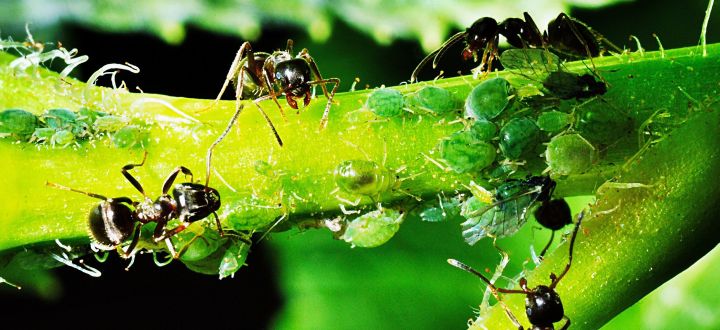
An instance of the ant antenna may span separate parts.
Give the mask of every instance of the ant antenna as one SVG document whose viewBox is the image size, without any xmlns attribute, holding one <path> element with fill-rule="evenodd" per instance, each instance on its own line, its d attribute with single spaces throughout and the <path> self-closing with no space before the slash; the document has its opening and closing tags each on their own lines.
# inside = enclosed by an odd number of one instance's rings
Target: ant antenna
<svg viewBox="0 0 720 330">
<path fill-rule="evenodd" d="M 552 279 L 552 282 L 549 287 L 550 289 L 554 289 L 557 284 L 567 273 L 571 267 L 573 250 L 576 237 L 580 227 L 582 221 L 584 217 L 584 212 L 581 211 L 578 216 L 578 221 L 575 226 L 570 243 L 569 250 L 568 262 L 565 268 L 561 274 L 557 277 Z M 554 275 L 550 276 L 554 278 Z"/>
<path fill-rule="evenodd" d="M 466 32 L 458 32 L 442 44 L 440 47 L 429 54 L 418 64 L 414 70 L 411 75 L 410 83 L 417 82 L 417 76 L 420 70 L 433 58 L 433 68 L 436 68 L 438 60 L 442 57 L 449 47 L 453 45 L 466 36 Z"/>
<path fill-rule="evenodd" d="M 108 200 L 108 198 L 104 196 L 97 194 L 83 191 L 71 188 L 65 186 L 50 182 L 46 181 L 46 186 L 49 186 L 58 189 L 70 191 L 86 195 L 95 198 L 103 200 Z"/>
</svg>

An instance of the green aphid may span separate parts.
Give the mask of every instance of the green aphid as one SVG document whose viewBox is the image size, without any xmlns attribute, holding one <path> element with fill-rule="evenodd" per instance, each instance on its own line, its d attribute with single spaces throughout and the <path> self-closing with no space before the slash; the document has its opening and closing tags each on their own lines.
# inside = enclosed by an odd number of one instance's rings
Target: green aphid
<svg viewBox="0 0 720 330">
<path fill-rule="evenodd" d="M 148 146 L 150 133 L 147 129 L 136 125 L 131 125 L 124 127 L 113 134 L 112 139 L 115 146 L 119 148 L 125 148 L 146 147 Z"/>
<path fill-rule="evenodd" d="M 121 129 L 129 124 L 129 119 L 125 117 L 118 116 L 112 115 L 97 117 L 93 123 L 93 127 L 96 132 L 115 132 Z"/>
<path fill-rule="evenodd" d="M 50 142 L 53 136 L 56 132 L 56 129 L 52 128 L 37 128 L 33 133 L 29 141 L 29 142 L 34 143 L 39 143 Z"/>
<path fill-rule="evenodd" d="M 497 136 L 497 127 L 494 123 L 484 120 L 477 120 L 471 125 L 470 129 L 475 139 L 482 141 L 489 141 Z"/>
<path fill-rule="evenodd" d="M 490 120 L 494 119 L 511 106 L 514 92 L 512 87 L 508 81 L 503 78 L 498 77 L 484 81 L 475 87 L 468 96 L 465 102 L 465 117 L 468 118 Z"/>
<path fill-rule="evenodd" d="M 458 101 L 451 92 L 445 89 L 433 86 L 426 86 L 409 96 L 409 102 L 411 107 L 427 112 L 438 115 L 441 115 L 456 110 L 459 106 Z"/>
<path fill-rule="evenodd" d="M 251 245 L 249 240 L 234 238 L 229 238 L 230 244 L 226 246 L 225 252 L 221 260 L 218 270 L 219 278 L 222 279 L 228 277 L 232 277 L 241 267 L 245 265 L 245 262 L 249 254 Z"/>
<path fill-rule="evenodd" d="M 561 63 L 558 56 L 545 49 L 521 48 L 523 49 L 509 49 L 504 51 L 500 57 L 500 62 L 506 70 L 516 70 L 525 71 L 528 73 L 544 73 L 558 69 Z"/>
<path fill-rule="evenodd" d="M 77 119 L 77 115 L 73 112 L 67 109 L 57 108 L 59 109 L 51 109 L 42 114 L 42 119 L 49 128 L 62 129 L 71 129 L 75 126 Z"/>
<path fill-rule="evenodd" d="M 343 235 L 341 238 L 355 247 L 376 247 L 385 243 L 391 239 L 399 229 L 403 219 L 403 214 L 395 210 L 384 208 L 383 209 L 372 211 L 362 215 L 349 222 Z"/>
<path fill-rule="evenodd" d="M 399 115 L 403 112 L 404 104 L 404 96 L 398 91 L 391 88 L 381 88 L 375 90 L 369 95 L 365 106 L 378 116 L 383 117 L 394 117 Z"/>
<path fill-rule="evenodd" d="M 581 174 L 587 172 L 597 160 L 597 152 L 591 143 L 578 134 L 569 134 L 555 137 L 550 141 L 545 152 L 546 160 L 551 170 L 555 173 L 560 175 Z"/>
<path fill-rule="evenodd" d="M 453 170 L 458 173 L 463 173 L 475 170 L 480 170 L 492 164 L 496 157 L 497 152 L 496 147 L 489 143 L 481 140 L 476 137 L 476 133 L 471 130 L 457 132 L 450 136 L 450 138 L 441 142 L 440 147 L 441 158 L 444 159 Z"/>
<path fill-rule="evenodd" d="M 102 117 L 107 116 L 107 113 L 97 111 L 87 108 L 82 107 L 78 112 L 77 115 L 77 124 L 73 132 L 79 137 L 85 137 L 90 135 L 94 133 L 95 129 L 94 124 L 98 118 Z"/>
<path fill-rule="evenodd" d="M 442 222 L 450 220 L 460 219 L 461 203 L 460 199 L 456 197 L 450 198 L 443 198 L 440 200 L 433 201 L 432 203 L 426 203 L 427 207 L 419 215 L 423 221 L 432 222 Z"/>
<path fill-rule="evenodd" d="M 275 176 L 275 171 L 273 170 L 273 166 L 267 162 L 262 160 L 256 160 L 253 164 L 253 166 L 256 172 L 262 175 L 271 177 Z"/>
<path fill-rule="evenodd" d="M 345 192 L 352 194 L 363 195 L 372 197 L 395 188 L 399 181 L 395 172 L 387 169 L 373 161 L 363 160 L 348 160 L 340 163 L 336 168 L 334 172 L 335 181 L 338 187 Z"/>
<path fill-rule="evenodd" d="M 222 238 L 216 230 L 204 230 L 199 234 L 191 230 L 186 230 L 177 234 L 171 238 L 173 245 L 182 251 L 179 258 L 183 262 L 195 262 L 207 258 L 217 250 L 225 243 L 225 239 Z"/>
<path fill-rule="evenodd" d="M 59 129 L 54 134 L 51 139 L 51 145 L 56 146 L 65 147 L 75 142 L 75 136 L 73 132 L 69 130 L 65 129 Z"/>
<path fill-rule="evenodd" d="M 524 154 L 534 149 L 534 147 L 538 144 L 540 137 L 540 131 L 536 123 L 528 118 L 516 118 L 509 121 L 500 131 L 500 149 L 504 156 L 509 159 L 518 159 Z"/>
<path fill-rule="evenodd" d="M 539 128 L 544 131 L 552 133 L 558 132 L 566 128 L 571 125 L 574 121 L 574 115 L 554 110 L 545 112 L 539 115 L 536 123 Z"/>
<path fill-rule="evenodd" d="M 19 109 L 9 109 L 0 112 L 0 137 L 8 136 L 16 140 L 23 141 L 28 139 L 34 133 L 36 129 L 42 126 L 42 124 L 36 115 L 27 111 Z"/>
<path fill-rule="evenodd" d="M 576 130 L 583 133 L 583 137 L 595 145 L 609 145 L 614 143 L 618 140 L 635 133 L 635 129 L 634 120 L 630 117 L 613 107 L 603 107 L 605 108 L 581 111 L 576 125 Z"/>
</svg>

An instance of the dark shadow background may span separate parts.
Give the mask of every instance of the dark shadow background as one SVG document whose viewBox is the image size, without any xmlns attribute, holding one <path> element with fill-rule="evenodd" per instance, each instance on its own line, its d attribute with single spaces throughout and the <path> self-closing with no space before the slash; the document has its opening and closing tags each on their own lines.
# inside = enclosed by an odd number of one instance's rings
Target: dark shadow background
<svg viewBox="0 0 720 330">
<path fill-rule="evenodd" d="M 126 263 L 115 257 L 103 264 L 94 263 L 104 274 L 99 278 L 92 278 L 68 267 L 57 268 L 54 272 L 63 287 L 63 297 L 55 301 L 43 301 L 30 294 L 17 294 L 5 289 L 0 293 L 0 317 L 8 324 L 22 324 L 24 328 L 57 326 L 59 319 L 80 328 L 170 327 L 175 328 L 208 327 L 261 329 L 269 327 L 274 314 L 282 308 L 283 300 L 274 276 L 273 252 L 266 243 L 254 247 L 247 262 L 252 266 L 241 269 L 233 279 L 217 280 L 210 276 L 193 273 L 177 262 L 162 268 L 155 266 L 149 256 L 140 256 L 129 271 L 124 270 Z M 80 66 L 72 75 L 84 81 L 94 70 L 107 63 L 132 63 L 143 70 L 137 75 L 122 73 L 117 77 L 125 81 L 131 89 L 139 85 L 144 92 L 196 98 L 214 98 L 242 41 L 236 38 L 212 34 L 193 27 L 188 28 L 185 41 L 179 46 L 169 45 L 154 37 L 143 34 L 112 34 L 65 23 L 60 34 L 66 47 L 79 49 L 80 54 L 89 55 L 90 61 Z M 354 30 L 343 22 L 336 20 L 330 40 L 323 44 L 312 43 L 302 30 L 289 25 L 269 24 L 264 27 L 260 39 L 252 42 L 254 50 L 270 51 L 284 47 L 287 38 L 294 38 L 296 50 L 307 47 L 325 77 L 338 76 L 343 82 L 338 91 L 347 91 L 356 75 L 361 79 L 358 88 L 397 84 L 408 79 L 411 72 L 424 55 L 418 43 L 411 41 L 397 41 L 388 46 L 379 46 L 369 37 Z M 570 14 L 591 26 L 618 45 L 636 49 L 635 43 L 627 41 L 630 34 L 638 36 L 647 50 L 658 49 L 652 33 L 659 35 L 666 49 L 697 44 L 706 1 L 686 2 L 646 0 L 612 6 L 597 10 L 573 10 Z M 459 52 L 447 52 L 442 65 L 446 72 L 468 71 L 472 66 L 459 61 Z M 716 40 L 720 30 L 717 22 L 710 24 L 709 41 Z M 432 78 L 435 72 L 424 71 L 421 78 Z"/>
</svg>

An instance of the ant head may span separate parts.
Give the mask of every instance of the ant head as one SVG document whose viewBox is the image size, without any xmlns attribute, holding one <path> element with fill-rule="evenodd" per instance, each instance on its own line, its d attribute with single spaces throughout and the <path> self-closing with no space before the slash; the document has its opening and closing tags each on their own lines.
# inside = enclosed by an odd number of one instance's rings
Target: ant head
<svg viewBox="0 0 720 330">
<path fill-rule="evenodd" d="M 533 326 L 533 329 L 537 328 L 542 329 L 553 329 L 553 323 L 562 320 L 564 313 L 564 309 L 559 296 L 555 291 L 547 286 L 540 285 L 527 293 L 526 298 L 526 313 L 529 320 Z"/>
<path fill-rule="evenodd" d="M 108 199 L 93 208 L 89 216 L 88 226 L 89 234 L 100 248 L 106 250 L 111 250 L 122 243 L 132 235 L 136 219 L 133 211 L 127 203 L 111 199 Z"/>
<path fill-rule="evenodd" d="M 301 58 L 295 58 L 277 63 L 275 70 L 275 80 L 279 82 L 282 88 L 282 90 L 294 96 L 301 96 L 305 94 L 309 91 L 310 86 L 307 82 L 311 81 L 311 70 L 307 61 Z"/>
<path fill-rule="evenodd" d="M 177 203 L 187 214 L 189 222 L 200 220 L 205 218 L 220 208 L 221 204 L 219 192 L 215 189 L 201 184 L 186 182 L 175 185 L 172 192 L 173 197 Z"/>
<path fill-rule="evenodd" d="M 466 47 L 463 51 L 463 56 L 465 60 L 469 59 L 471 57 L 476 57 L 479 50 L 485 47 L 490 43 L 494 44 L 499 32 L 497 21 L 495 19 L 488 17 L 484 17 L 475 21 L 470 27 L 466 29 L 465 36 Z"/>
</svg>

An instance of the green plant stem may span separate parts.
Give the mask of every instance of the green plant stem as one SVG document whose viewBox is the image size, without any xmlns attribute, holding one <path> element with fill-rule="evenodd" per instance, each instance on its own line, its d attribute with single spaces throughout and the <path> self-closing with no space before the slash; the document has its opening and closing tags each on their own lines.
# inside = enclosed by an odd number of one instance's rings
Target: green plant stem
<svg viewBox="0 0 720 330">
<path fill-rule="evenodd" d="M 639 151 L 637 132 L 606 147 L 604 160 L 591 174 L 564 178 L 558 185 L 557 196 L 592 195 L 600 184 L 627 168 L 620 181 L 653 184 L 653 189 L 626 189 L 601 195 L 593 214 L 619 207 L 603 218 L 633 219 L 611 225 L 590 217 L 585 228 L 590 233 L 579 238 L 576 264 L 559 288 L 574 323 L 595 327 L 683 268 L 655 257 L 668 252 L 678 257 L 664 258 L 687 266 L 706 250 L 693 244 L 717 244 L 711 230 L 697 230 L 709 224 L 693 212 L 711 211 L 710 203 L 698 204 L 719 195 L 709 183 L 717 178 L 716 166 L 708 166 L 717 159 L 716 112 L 711 112 L 718 95 L 720 76 L 720 44 L 708 45 L 708 57 L 699 56 L 695 48 L 667 50 L 663 59 L 657 51 L 594 59 L 594 64 L 610 86 L 608 93 L 587 106 L 587 110 L 622 109 L 638 126 L 660 110 L 685 123 L 678 132 L 679 141 L 672 135 L 630 163 L 626 163 Z M 480 181 L 484 178 L 445 171 L 430 160 L 439 158 L 436 146 L 441 139 L 462 128 L 462 123 L 452 123 L 427 115 L 379 120 L 360 110 L 370 91 L 337 93 L 327 129 L 318 131 L 325 98 L 320 96 L 298 114 L 288 111 L 284 120 L 272 102 L 260 103 L 275 123 L 286 144 L 280 148 L 253 104 L 247 103 L 236 128 L 214 152 L 213 166 L 233 189 L 222 184 L 214 174 L 210 185 L 219 190 L 223 200 L 221 220 L 232 229 L 263 229 L 284 214 L 292 221 L 336 216 L 343 199 L 353 201 L 359 197 L 338 194 L 333 177 L 334 168 L 345 159 L 370 159 L 390 169 L 406 168 L 400 189 L 386 192 L 378 199 L 386 204 L 408 198 L 407 194 L 431 200 L 441 192 L 463 191 L 471 179 Z M 140 161 L 143 151 L 118 149 L 103 139 L 66 149 L 0 142 L 3 175 L 1 207 L 6 214 L 0 222 L 0 251 L 58 239 L 87 242 L 85 227 L 87 212 L 98 202 L 89 197 L 44 186 L 46 180 L 108 196 L 141 197 L 118 172 L 123 165 Z M 143 120 L 152 125 L 146 165 L 132 171 L 152 198 L 158 195 L 164 178 L 179 164 L 194 170 L 195 179 L 204 182 L 205 151 L 225 127 L 235 107 L 234 101 L 223 101 L 207 112 L 213 101 L 121 92 L 93 87 L 72 80 L 60 81 L 55 74 L 42 71 L 18 74 L 3 66 L 0 70 L 0 109 L 21 108 L 38 114 L 49 108 L 61 107 L 76 110 L 83 105 Z M 462 99 L 478 81 L 465 76 L 396 87 L 405 94 L 430 83 L 447 89 Z M 545 283 L 548 270 L 558 271 L 566 258 L 561 252 L 547 258 L 540 270 L 529 277 L 531 283 Z M 135 103 L 142 98 L 162 99 L 198 120 L 191 122 L 155 102 Z M 505 71 L 500 73 L 516 86 L 540 83 Z M 620 260 L 606 251 L 626 250 L 631 265 L 596 263 Z M 611 311 L 586 307 L 599 302 L 613 302 Z M 271 170 L 257 171 L 255 165 L 259 160 L 271 164 Z M 587 70 L 583 63 L 569 63 L 568 70 Z M 587 294 L 592 287 L 602 292 L 604 299 L 593 299 L 598 293 Z M 13 57 L 0 54 L 0 64 L 8 63 Z M 362 197 L 361 205 L 374 205 L 373 199 Z M 635 230 L 627 234 L 621 230 L 628 226 Z M 508 303 L 516 308 L 522 306 L 511 299 Z M 542 158 L 531 161 L 542 167 Z"/>
</svg>

